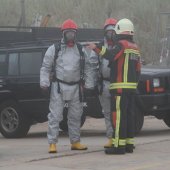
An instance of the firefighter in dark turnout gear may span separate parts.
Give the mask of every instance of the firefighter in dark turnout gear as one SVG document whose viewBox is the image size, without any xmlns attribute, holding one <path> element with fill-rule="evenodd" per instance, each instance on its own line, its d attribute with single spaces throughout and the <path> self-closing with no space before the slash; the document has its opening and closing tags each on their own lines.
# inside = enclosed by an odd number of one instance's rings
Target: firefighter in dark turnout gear
<svg viewBox="0 0 170 170">
<path fill-rule="evenodd" d="M 131 153 L 133 152 L 134 144 L 134 109 L 135 103 L 134 99 L 137 87 L 140 74 L 140 53 L 137 45 L 133 42 L 134 28 L 133 23 L 127 19 L 122 19 L 118 21 L 115 27 L 115 33 L 116 31 L 115 39 L 116 43 L 112 50 L 105 49 L 107 48 L 99 45 L 91 44 L 88 46 L 96 52 L 101 56 L 108 60 L 109 60 L 109 65 L 111 70 L 110 73 L 110 87 L 109 87 L 111 95 L 111 119 L 114 130 L 112 138 L 112 147 L 105 150 L 105 154 L 120 154 Z"/>
</svg>

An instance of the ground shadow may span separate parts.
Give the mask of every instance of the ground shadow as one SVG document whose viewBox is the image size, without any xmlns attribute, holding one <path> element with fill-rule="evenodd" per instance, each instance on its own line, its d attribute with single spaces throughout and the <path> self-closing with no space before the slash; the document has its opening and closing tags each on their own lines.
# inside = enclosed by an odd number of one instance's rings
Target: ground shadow
<svg viewBox="0 0 170 170">
<path fill-rule="evenodd" d="M 157 130 L 153 129 L 152 130 L 144 129 L 137 135 L 135 136 L 138 137 L 144 137 L 151 136 L 149 137 L 158 136 L 162 136 L 170 134 L 170 129 L 155 129 Z M 87 130 L 81 130 L 81 136 L 84 137 L 90 137 L 101 136 L 105 136 L 106 134 L 105 135 L 105 130 L 95 130 L 89 129 Z M 32 133 L 27 133 L 29 134 L 25 137 L 28 138 L 43 138 L 47 136 L 47 132 L 30 132 Z M 60 137 L 68 137 L 68 133 L 66 132 L 60 131 Z"/>
<path fill-rule="evenodd" d="M 84 137 L 89 137 L 100 136 L 104 136 L 106 135 L 104 130 L 92 130 L 88 129 L 90 130 L 82 130 L 81 132 L 81 136 Z M 42 138 L 47 137 L 47 132 L 31 132 L 25 137 L 28 138 Z M 61 136 L 59 137 L 66 137 L 68 136 L 68 132 L 60 131 L 59 135 Z"/>
</svg>

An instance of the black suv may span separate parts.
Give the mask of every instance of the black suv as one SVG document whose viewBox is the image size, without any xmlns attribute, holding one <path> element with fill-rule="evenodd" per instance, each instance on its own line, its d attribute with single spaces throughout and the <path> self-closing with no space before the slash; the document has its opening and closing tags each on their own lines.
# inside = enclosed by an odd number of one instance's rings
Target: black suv
<svg viewBox="0 0 170 170">
<path fill-rule="evenodd" d="M 2 27 L 2 31 L 0 31 L 0 98 L 0 131 L 4 137 L 10 138 L 19 137 L 24 137 L 28 132 L 31 125 L 36 123 L 43 122 L 47 121 L 47 115 L 49 111 L 48 107 L 49 103 L 49 97 L 43 95 L 41 91 L 39 82 L 40 80 L 40 69 L 43 59 L 45 53 L 48 47 L 55 42 L 61 39 L 61 32 L 59 28 L 50 28 L 32 27 L 26 28 L 6 27 Z M 89 100 L 83 103 L 84 109 L 84 113 L 82 117 L 82 120 L 81 127 L 85 121 L 86 115 L 89 115 L 95 118 L 99 118 L 103 117 L 102 110 L 99 100 L 96 101 L 96 94 L 93 96 L 87 97 Z M 102 30 L 98 29 L 79 29 L 78 39 L 82 42 L 91 40 L 95 41 L 99 41 L 103 34 Z M 60 128 L 66 131 L 68 130 L 67 123 L 67 105 L 65 105 L 63 113 L 63 120 L 60 124 Z M 93 107 L 94 102 L 94 100 L 96 104 L 100 107 Z"/>
<path fill-rule="evenodd" d="M 0 48 L 0 131 L 2 135 L 8 138 L 19 137 L 25 136 L 28 132 L 31 125 L 35 123 L 39 123 L 47 121 L 48 108 L 49 102 L 49 96 L 44 96 L 40 88 L 40 83 L 39 85 L 40 77 L 40 69 L 45 52 L 51 44 L 49 43 L 27 43 L 25 44 L 20 44 L 9 46 L 6 48 Z M 81 126 L 84 124 L 86 116 L 88 115 L 95 118 L 99 118 L 103 117 L 102 109 L 98 99 L 96 103 L 96 93 L 94 96 L 86 97 L 87 101 L 83 103 L 84 109 L 84 113 L 82 119 Z M 68 129 L 67 124 L 67 105 L 65 105 L 63 113 L 64 115 L 63 121 L 60 124 L 60 128 L 65 131 Z M 100 107 L 93 107 L 95 103 Z M 87 102 L 88 104 L 89 107 L 87 107 Z"/>
<path fill-rule="evenodd" d="M 141 75 L 138 87 L 138 91 L 136 107 L 136 114 L 139 116 L 136 116 L 136 131 L 140 131 L 143 125 L 143 116 L 151 115 L 154 116 L 159 119 L 163 119 L 163 120 L 169 128 L 170 126 L 170 69 L 164 69 L 152 68 L 151 65 L 148 69 L 147 67 L 142 68 Z"/>
<path fill-rule="evenodd" d="M 48 100 L 44 99 L 43 95 L 41 93 L 39 83 L 39 74 L 43 56 L 45 51 L 47 47 L 43 46 L 39 47 L 40 46 L 31 45 L 30 47 L 26 46 L 3 48 L 0 49 L 0 130 L 4 137 L 21 137 L 26 135 L 29 129 L 31 124 L 35 121 L 42 122 L 46 121 L 46 115 L 48 112 Z"/>
<path fill-rule="evenodd" d="M 4 137 L 10 138 L 19 137 L 24 137 L 28 132 L 31 125 L 35 123 L 47 121 L 49 98 L 44 97 L 41 91 L 39 83 L 40 69 L 45 51 L 52 43 L 52 41 L 34 41 L 34 43 L 22 43 L 12 44 L 8 42 L 5 47 L 0 47 L 0 131 Z M 170 69 L 162 69 L 142 68 L 142 74 L 139 83 L 138 90 L 138 94 L 136 97 L 136 112 L 135 116 L 136 122 L 136 134 L 142 129 L 145 114 L 146 115 L 153 115 L 159 119 L 163 119 L 166 124 L 170 127 Z M 85 94 L 86 100 L 84 104 L 84 113 L 82 117 L 82 126 L 85 121 L 86 116 L 90 116 L 96 118 L 102 118 L 103 116 L 101 106 L 95 92 L 94 95 L 89 95 Z M 64 107 L 64 118 L 59 127 L 63 130 L 67 130 L 67 106 Z M 89 39 L 93 36 L 102 37 L 95 33 L 100 33 L 95 30 L 90 33 L 87 29 L 83 36 Z M 28 34 L 26 39 L 32 40 L 32 34 Z M 10 38 L 3 33 L 2 33 L 1 37 Z M 20 36 L 15 34 L 14 34 L 16 39 Z M 4 41 L 0 43 L 4 45 Z M 50 35 L 55 35 L 54 32 Z M 90 38 L 86 35 L 92 36 Z"/>
</svg>

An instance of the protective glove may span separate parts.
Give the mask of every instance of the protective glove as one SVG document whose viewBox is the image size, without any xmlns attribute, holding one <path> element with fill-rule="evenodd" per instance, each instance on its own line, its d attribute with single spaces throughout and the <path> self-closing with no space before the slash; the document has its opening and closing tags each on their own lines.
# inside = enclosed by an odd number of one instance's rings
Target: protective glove
<svg viewBox="0 0 170 170">
<path fill-rule="evenodd" d="M 42 93 L 45 98 L 49 98 L 50 94 L 50 90 L 49 87 L 46 87 L 40 86 L 41 90 Z"/>
</svg>

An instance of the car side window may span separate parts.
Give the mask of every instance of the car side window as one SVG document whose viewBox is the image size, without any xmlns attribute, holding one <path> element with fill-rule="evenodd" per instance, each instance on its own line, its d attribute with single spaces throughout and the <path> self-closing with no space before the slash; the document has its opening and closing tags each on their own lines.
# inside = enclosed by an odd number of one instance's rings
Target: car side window
<svg viewBox="0 0 170 170">
<path fill-rule="evenodd" d="M 23 52 L 25 53 L 20 53 L 20 74 L 23 75 L 36 75 L 40 73 L 40 69 L 42 62 L 42 52 Z"/>
<path fill-rule="evenodd" d="M 8 71 L 8 75 L 18 75 L 19 71 L 18 62 L 18 55 L 19 57 L 18 53 L 12 53 L 10 54 L 9 55 L 9 64 Z"/>
</svg>

